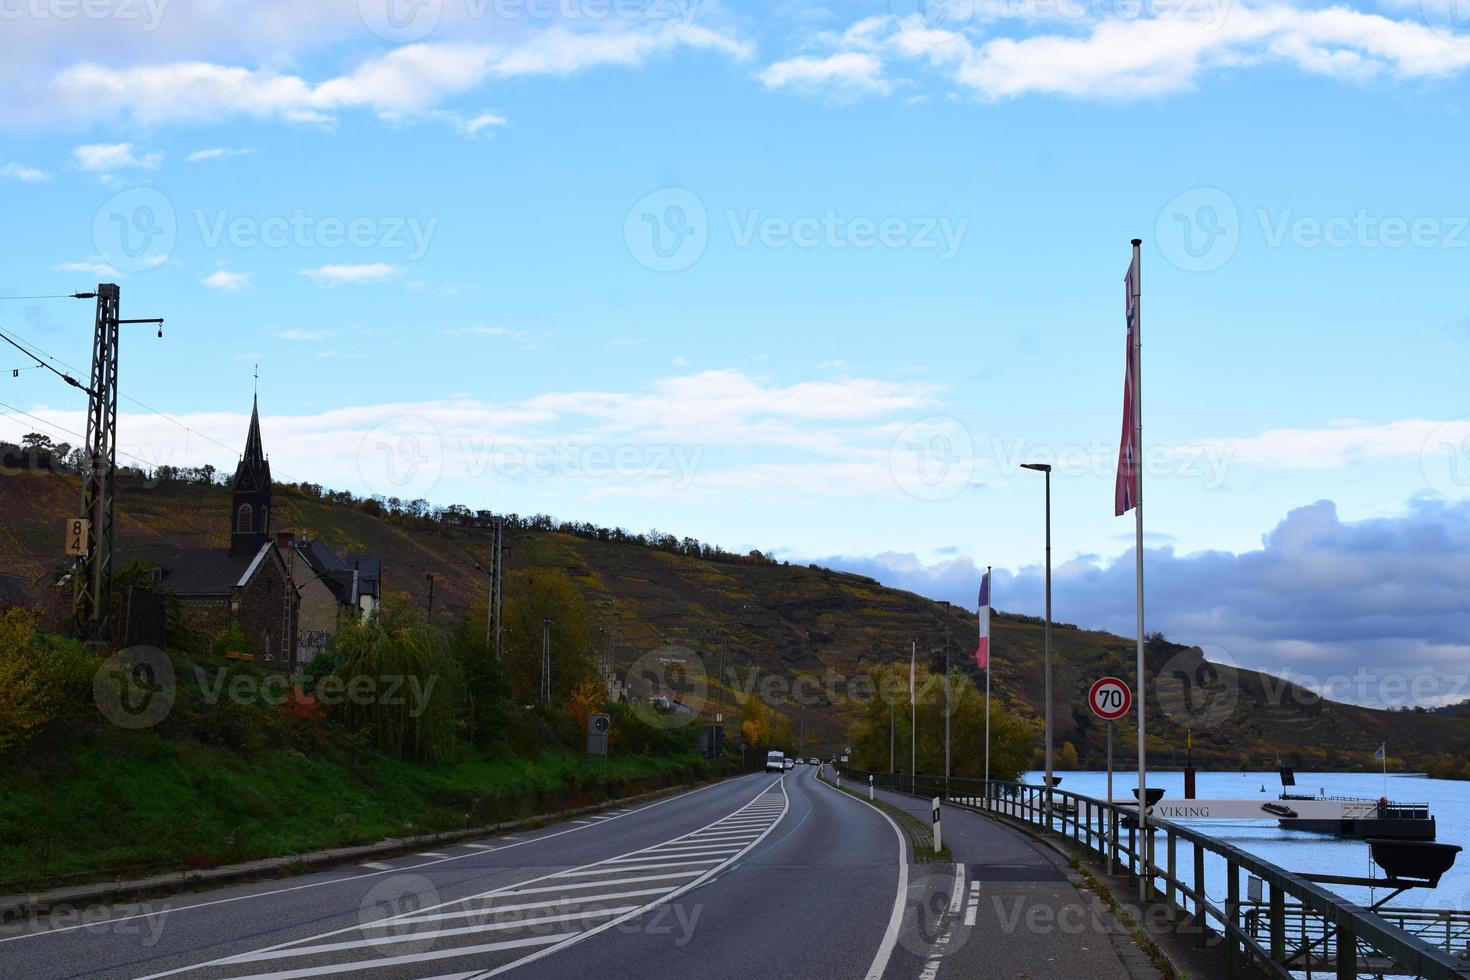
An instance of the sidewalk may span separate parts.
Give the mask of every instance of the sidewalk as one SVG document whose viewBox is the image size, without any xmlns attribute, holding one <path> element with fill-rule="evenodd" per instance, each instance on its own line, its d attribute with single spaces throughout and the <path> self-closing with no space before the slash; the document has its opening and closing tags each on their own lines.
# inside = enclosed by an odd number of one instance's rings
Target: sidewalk
<svg viewBox="0 0 1470 980">
<path fill-rule="evenodd" d="M 957 863 L 949 867 L 951 925 L 939 938 L 924 978 L 970 977 L 1088 978 L 1098 980 L 1156 980 L 1163 976 L 1126 927 L 1119 923 L 1099 896 L 1082 887 L 1083 880 L 1056 851 L 1035 843 L 1022 833 L 976 813 L 944 805 L 942 809 L 942 838 Z M 878 789 L 877 798 L 928 823 L 932 817 L 930 801 Z M 958 890 L 953 887 L 957 868 L 964 876 Z"/>
</svg>

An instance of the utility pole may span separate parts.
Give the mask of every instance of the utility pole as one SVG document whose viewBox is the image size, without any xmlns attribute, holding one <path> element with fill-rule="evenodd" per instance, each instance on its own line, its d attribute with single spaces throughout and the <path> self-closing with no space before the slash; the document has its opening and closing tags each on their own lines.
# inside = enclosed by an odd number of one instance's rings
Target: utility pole
<svg viewBox="0 0 1470 980">
<path fill-rule="evenodd" d="M 427 611 L 427 617 L 430 624 L 432 623 L 434 592 L 434 577 L 432 573 L 426 573 L 426 577 L 428 586 Z"/>
<path fill-rule="evenodd" d="M 543 622 L 541 699 L 544 704 L 550 704 L 552 695 L 550 631 L 552 623 L 546 618 Z"/>
<path fill-rule="evenodd" d="M 503 518 L 497 518 L 494 533 L 494 554 L 492 558 L 494 589 L 495 652 L 498 658 L 503 648 L 503 586 L 504 574 L 503 551 L 503 532 L 504 522 Z"/>
<path fill-rule="evenodd" d="M 80 558 L 74 572 L 74 615 L 79 632 L 90 639 L 104 641 L 110 639 L 113 572 L 115 479 L 117 423 L 119 324 L 154 323 L 161 338 L 163 318 L 119 319 L 120 290 L 116 284 L 101 283 L 95 293 L 75 293 L 74 299 L 96 299 L 96 308 L 86 436 L 86 465 L 82 486 L 82 512 L 88 524 Z"/>
</svg>

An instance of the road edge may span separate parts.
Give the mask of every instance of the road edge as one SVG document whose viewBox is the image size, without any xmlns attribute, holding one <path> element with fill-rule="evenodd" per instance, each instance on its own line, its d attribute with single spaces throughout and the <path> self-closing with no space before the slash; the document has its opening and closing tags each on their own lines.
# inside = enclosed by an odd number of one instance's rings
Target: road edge
<svg viewBox="0 0 1470 980">
<path fill-rule="evenodd" d="M 886 812 L 849 793 L 844 792 L 826 781 L 821 768 L 816 776 L 818 782 L 841 797 L 866 806 L 884 819 L 893 831 L 898 842 L 899 864 L 899 877 L 894 903 L 883 939 L 866 975 L 865 980 L 882 980 L 901 932 L 904 913 L 907 902 L 910 860 L 908 852 L 909 842 L 897 824 Z"/>
</svg>

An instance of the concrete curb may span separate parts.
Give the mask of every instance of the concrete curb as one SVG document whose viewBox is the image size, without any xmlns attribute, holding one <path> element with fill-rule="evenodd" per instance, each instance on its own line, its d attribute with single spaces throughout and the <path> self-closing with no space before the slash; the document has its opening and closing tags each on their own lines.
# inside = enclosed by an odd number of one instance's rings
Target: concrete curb
<svg viewBox="0 0 1470 980">
<path fill-rule="evenodd" d="M 682 793 L 746 774 L 740 773 L 697 783 L 688 783 L 588 806 L 542 814 L 490 826 L 403 838 L 388 838 L 374 843 L 257 860 L 209 869 L 157 875 L 139 879 L 72 886 L 27 894 L 0 896 L 0 923 L 49 914 L 53 909 L 142 897 L 162 896 L 326 868 L 415 851 L 427 846 L 493 837 L 509 831 L 528 828 Z"/>
</svg>

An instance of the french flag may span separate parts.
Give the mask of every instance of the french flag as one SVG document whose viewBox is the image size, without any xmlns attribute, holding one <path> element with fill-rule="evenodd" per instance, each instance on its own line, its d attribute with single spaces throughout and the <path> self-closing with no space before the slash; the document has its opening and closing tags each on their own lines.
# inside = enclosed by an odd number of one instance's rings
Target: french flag
<svg viewBox="0 0 1470 980">
<path fill-rule="evenodd" d="M 1136 415 L 1137 407 L 1134 403 L 1136 369 L 1138 270 L 1136 262 L 1131 262 L 1125 278 L 1125 305 L 1127 325 L 1127 348 L 1122 428 L 1115 486 L 1115 516 L 1120 516 L 1138 505 L 1141 495 L 1139 448 L 1137 438 Z"/>
<path fill-rule="evenodd" d="M 983 575 L 980 587 L 978 604 L 979 636 L 976 658 L 978 667 L 983 670 L 988 670 L 990 665 L 990 652 L 989 648 L 991 592 L 991 573 L 988 569 Z"/>
</svg>

